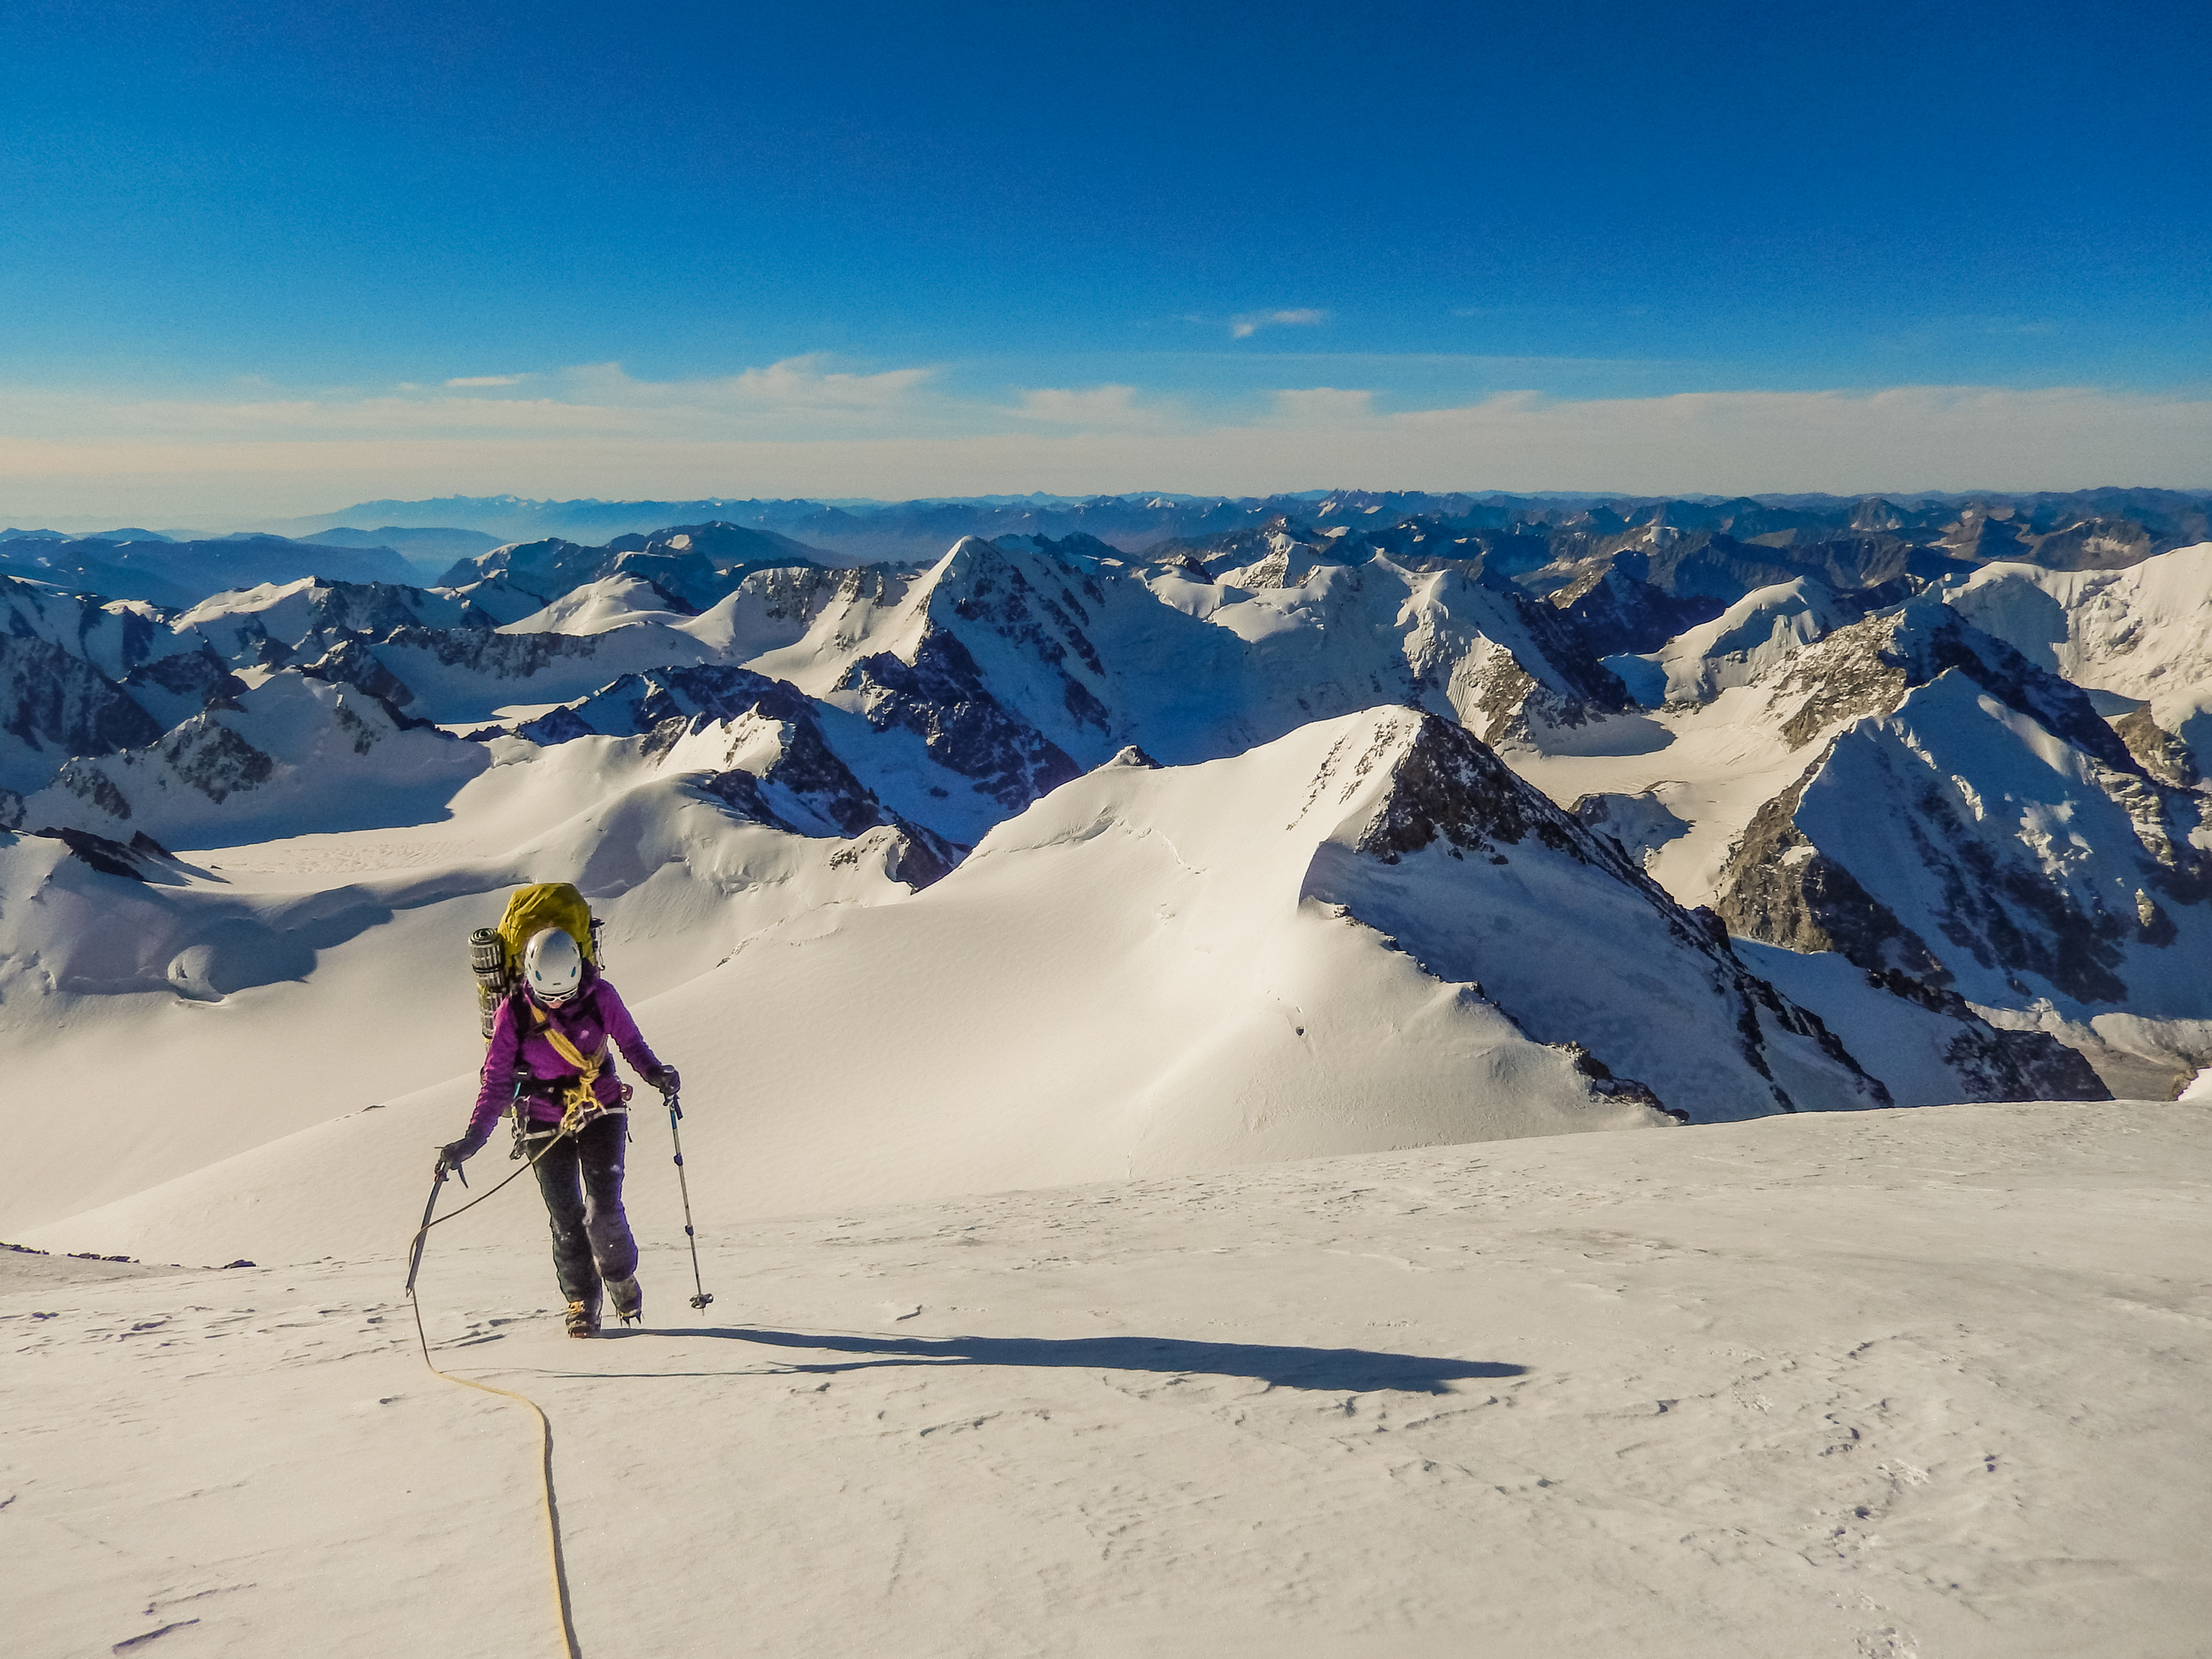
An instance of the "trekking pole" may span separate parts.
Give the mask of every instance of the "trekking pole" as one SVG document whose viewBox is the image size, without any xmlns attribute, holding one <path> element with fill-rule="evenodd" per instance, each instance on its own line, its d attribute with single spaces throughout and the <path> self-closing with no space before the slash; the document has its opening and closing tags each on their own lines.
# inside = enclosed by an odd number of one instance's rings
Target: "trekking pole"
<svg viewBox="0 0 2212 1659">
<path fill-rule="evenodd" d="M 681 1115 L 678 1096 L 672 1090 L 666 1097 L 671 1120 L 672 1139 L 686 1220 L 685 1226 L 694 1267 L 695 1294 L 688 1304 L 703 1312 L 713 1299 L 711 1294 L 704 1292 L 701 1278 L 683 1156 L 681 1152 L 679 1124 Z"/>
</svg>

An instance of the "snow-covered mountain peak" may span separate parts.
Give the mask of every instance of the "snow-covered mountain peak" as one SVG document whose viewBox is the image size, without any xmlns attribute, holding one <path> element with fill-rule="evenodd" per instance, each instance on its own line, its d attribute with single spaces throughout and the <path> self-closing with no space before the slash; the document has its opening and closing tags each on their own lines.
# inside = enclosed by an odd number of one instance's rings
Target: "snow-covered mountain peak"
<svg viewBox="0 0 2212 1659">
<path fill-rule="evenodd" d="M 2212 773 L 2212 541 L 2169 551 L 2118 571 L 2052 571 L 2019 564 L 1993 564 L 1946 588 L 1946 602 L 1989 634 L 2006 640 L 2032 663 L 2079 686 L 2121 701 L 2107 710 L 2122 738 L 2152 773 L 2175 787 L 2195 787 Z"/>
<path fill-rule="evenodd" d="M 1620 675 L 1640 703 L 1654 708 L 1673 703 L 1710 702 L 1724 689 L 1755 682 L 1793 657 L 1800 649 L 1863 618 L 1865 603 L 1816 578 L 1800 577 L 1755 589 L 1727 607 L 1719 617 L 1681 631 L 1654 653 L 1607 657 L 1605 665 Z"/>
<path fill-rule="evenodd" d="M 2108 729 L 2093 744 L 1962 663 L 1912 688 L 1889 710 L 1863 718 L 1835 737 L 1796 785 L 1763 810 L 1732 858 L 1721 911 L 1740 932 L 1799 949 L 1837 949 L 1872 972 L 1897 972 L 1991 1006 L 2035 998 L 2081 1013 L 2118 1003 L 2175 1013 L 2195 1004 L 2196 964 L 2212 957 L 2212 856 L 2190 844 L 2187 804 L 2145 776 Z M 2062 715 L 2081 715 L 2070 702 L 2055 699 Z"/>
<path fill-rule="evenodd" d="M 356 583 L 308 578 L 216 594 L 174 618 L 169 625 L 180 649 L 204 642 L 232 664 L 281 665 L 307 641 L 346 634 L 379 634 L 400 628 L 489 629 L 494 618 L 463 597 L 398 584 Z"/>
<path fill-rule="evenodd" d="M 540 610 L 517 620 L 501 625 L 499 631 L 509 634 L 561 634 L 584 635 L 601 634 L 618 627 L 656 622 L 679 628 L 693 618 L 688 613 L 671 607 L 669 596 L 652 582 L 641 577 L 623 573 L 577 587 Z"/>
</svg>

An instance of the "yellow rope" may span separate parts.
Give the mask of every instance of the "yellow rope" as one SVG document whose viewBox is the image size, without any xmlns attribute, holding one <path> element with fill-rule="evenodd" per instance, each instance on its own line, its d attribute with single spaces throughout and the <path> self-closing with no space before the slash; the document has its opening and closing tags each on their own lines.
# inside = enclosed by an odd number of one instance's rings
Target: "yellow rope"
<svg viewBox="0 0 2212 1659">
<path fill-rule="evenodd" d="M 524 1394 L 459 1376 L 441 1369 L 431 1360 L 419 1303 L 411 1289 L 409 1294 L 425 1363 L 434 1374 L 452 1383 L 516 1402 L 529 1409 L 538 1417 L 541 1443 L 541 1484 L 549 1563 L 564 1654 L 570 1659 L 581 1659 L 574 1629 L 570 1594 L 565 1574 L 552 1470 L 553 1442 L 549 1421 L 540 1406 Z"/>
<path fill-rule="evenodd" d="M 434 1374 L 451 1383 L 517 1402 L 529 1409 L 539 1419 L 541 1444 L 541 1489 L 557 1613 L 565 1659 L 580 1659 L 565 1572 L 552 1471 L 552 1437 L 549 1421 L 540 1406 L 526 1395 L 448 1372 L 432 1362 L 411 1269 L 406 1291 L 413 1314 L 424 1363 Z M 415 1240 L 414 1249 L 419 1252 L 431 1226 L 453 1217 L 497 1192 L 518 1175 L 533 1169 L 568 1132 L 565 1129 L 556 1133 L 528 1162 L 484 1194 L 445 1216 L 432 1219 L 427 1210 Z M 433 1189 L 432 1206 L 442 1185 L 443 1169 Z"/>
</svg>

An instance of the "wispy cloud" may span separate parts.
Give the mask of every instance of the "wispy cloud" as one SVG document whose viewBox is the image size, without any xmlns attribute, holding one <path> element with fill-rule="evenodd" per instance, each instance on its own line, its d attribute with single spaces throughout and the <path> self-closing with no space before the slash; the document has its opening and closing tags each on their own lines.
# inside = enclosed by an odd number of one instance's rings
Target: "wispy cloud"
<svg viewBox="0 0 2212 1659">
<path fill-rule="evenodd" d="M 812 354 L 784 359 L 732 376 L 655 383 L 633 378 L 616 363 L 584 365 L 564 372 L 562 381 L 574 396 L 615 406 L 653 408 L 685 406 L 760 413 L 880 412 L 900 408 L 934 375 L 932 368 L 912 367 L 866 373 L 833 368 L 826 354 Z"/>
<path fill-rule="evenodd" d="M 1232 339 L 1246 339 L 1264 328 L 1278 326 L 1308 326 L 1320 325 L 1327 320 L 1329 313 L 1322 309 L 1298 308 L 1240 314 L 1230 319 Z"/>
<path fill-rule="evenodd" d="M 611 365 L 541 377 L 546 395 L 502 396 L 499 387 L 409 396 L 156 399 L 0 388 L 0 523 L 87 512 L 125 522 L 204 524 L 327 510 L 355 499 L 502 494 L 682 498 L 722 495 L 941 495 L 1160 489 L 1250 494 L 1333 484 L 1400 488 L 1609 489 L 1640 493 L 2069 488 L 2116 481 L 2212 486 L 2212 397 L 2129 394 L 2080 388 L 1901 387 L 1874 393 L 1739 391 L 1573 401 L 1516 391 L 1463 404 L 1379 412 L 1371 392 L 1327 387 L 1278 389 L 1259 406 L 1212 414 L 1123 385 L 1025 390 L 992 401 L 964 401 L 933 386 L 928 369 L 860 373 L 795 360 L 702 382 L 639 382 Z"/>
<path fill-rule="evenodd" d="M 1160 426 L 1170 410 L 1158 403 L 1138 405 L 1136 388 L 1129 385 L 1110 384 L 1084 389 L 1040 388 L 1021 391 L 1018 403 L 1008 411 L 1021 419 L 1096 430 L 1125 430 Z"/>
<path fill-rule="evenodd" d="M 0 396 L 0 433 L 63 441 L 130 436 L 149 441 L 256 441 L 284 437 L 331 445 L 391 437 L 463 440 L 490 434 L 737 440 L 772 437 L 795 440 L 916 433 L 973 418 L 949 399 L 917 396 L 935 371 L 916 367 L 867 373 L 833 368 L 820 356 L 787 359 L 730 376 L 663 382 L 635 379 L 614 363 L 581 365 L 545 374 L 457 377 L 434 387 L 405 382 L 375 394 L 347 389 L 277 393 L 258 385 L 240 385 L 241 396 L 137 397 L 73 391 L 13 390 Z"/>
</svg>

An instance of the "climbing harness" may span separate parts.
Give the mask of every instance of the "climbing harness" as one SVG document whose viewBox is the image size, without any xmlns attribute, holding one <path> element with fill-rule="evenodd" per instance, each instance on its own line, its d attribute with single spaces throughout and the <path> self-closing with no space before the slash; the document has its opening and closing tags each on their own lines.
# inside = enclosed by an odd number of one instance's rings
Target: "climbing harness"
<svg viewBox="0 0 2212 1659">
<path fill-rule="evenodd" d="M 631 1091 L 622 1085 L 619 1102 L 611 1105 L 598 1101 L 594 1087 L 607 1059 L 612 1039 L 606 1036 L 595 1054 L 587 1055 L 551 1022 L 545 1011 L 526 997 L 524 1003 L 533 1018 L 534 1033 L 546 1038 L 564 1062 L 578 1069 L 577 1078 L 559 1084 L 553 1096 L 565 1106 L 560 1125 L 563 1133 L 572 1133 L 599 1117 L 626 1110 Z"/>
<path fill-rule="evenodd" d="M 568 1659 L 580 1659 L 565 1571 L 553 1475 L 553 1439 L 549 1417 L 536 1402 L 522 1394 L 457 1375 L 438 1367 L 431 1358 L 415 1285 L 430 1227 L 450 1220 L 491 1196 L 525 1171 L 518 1169 L 472 1202 L 434 1219 L 433 1213 L 449 1168 L 442 1161 L 437 1167 L 423 1219 L 413 1241 L 405 1292 L 412 1310 L 424 1363 L 435 1375 L 451 1383 L 513 1401 L 527 1408 L 537 1418 L 541 1434 L 541 1477 L 550 1569 L 563 1650 Z M 529 1169 L 544 1155 L 543 1149 L 523 1168 Z M 547 1150 L 562 1137 L 557 1133 L 547 1140 Z M 459 1174 L 457 1164 L 449 1172 Z"/>
</svg>

